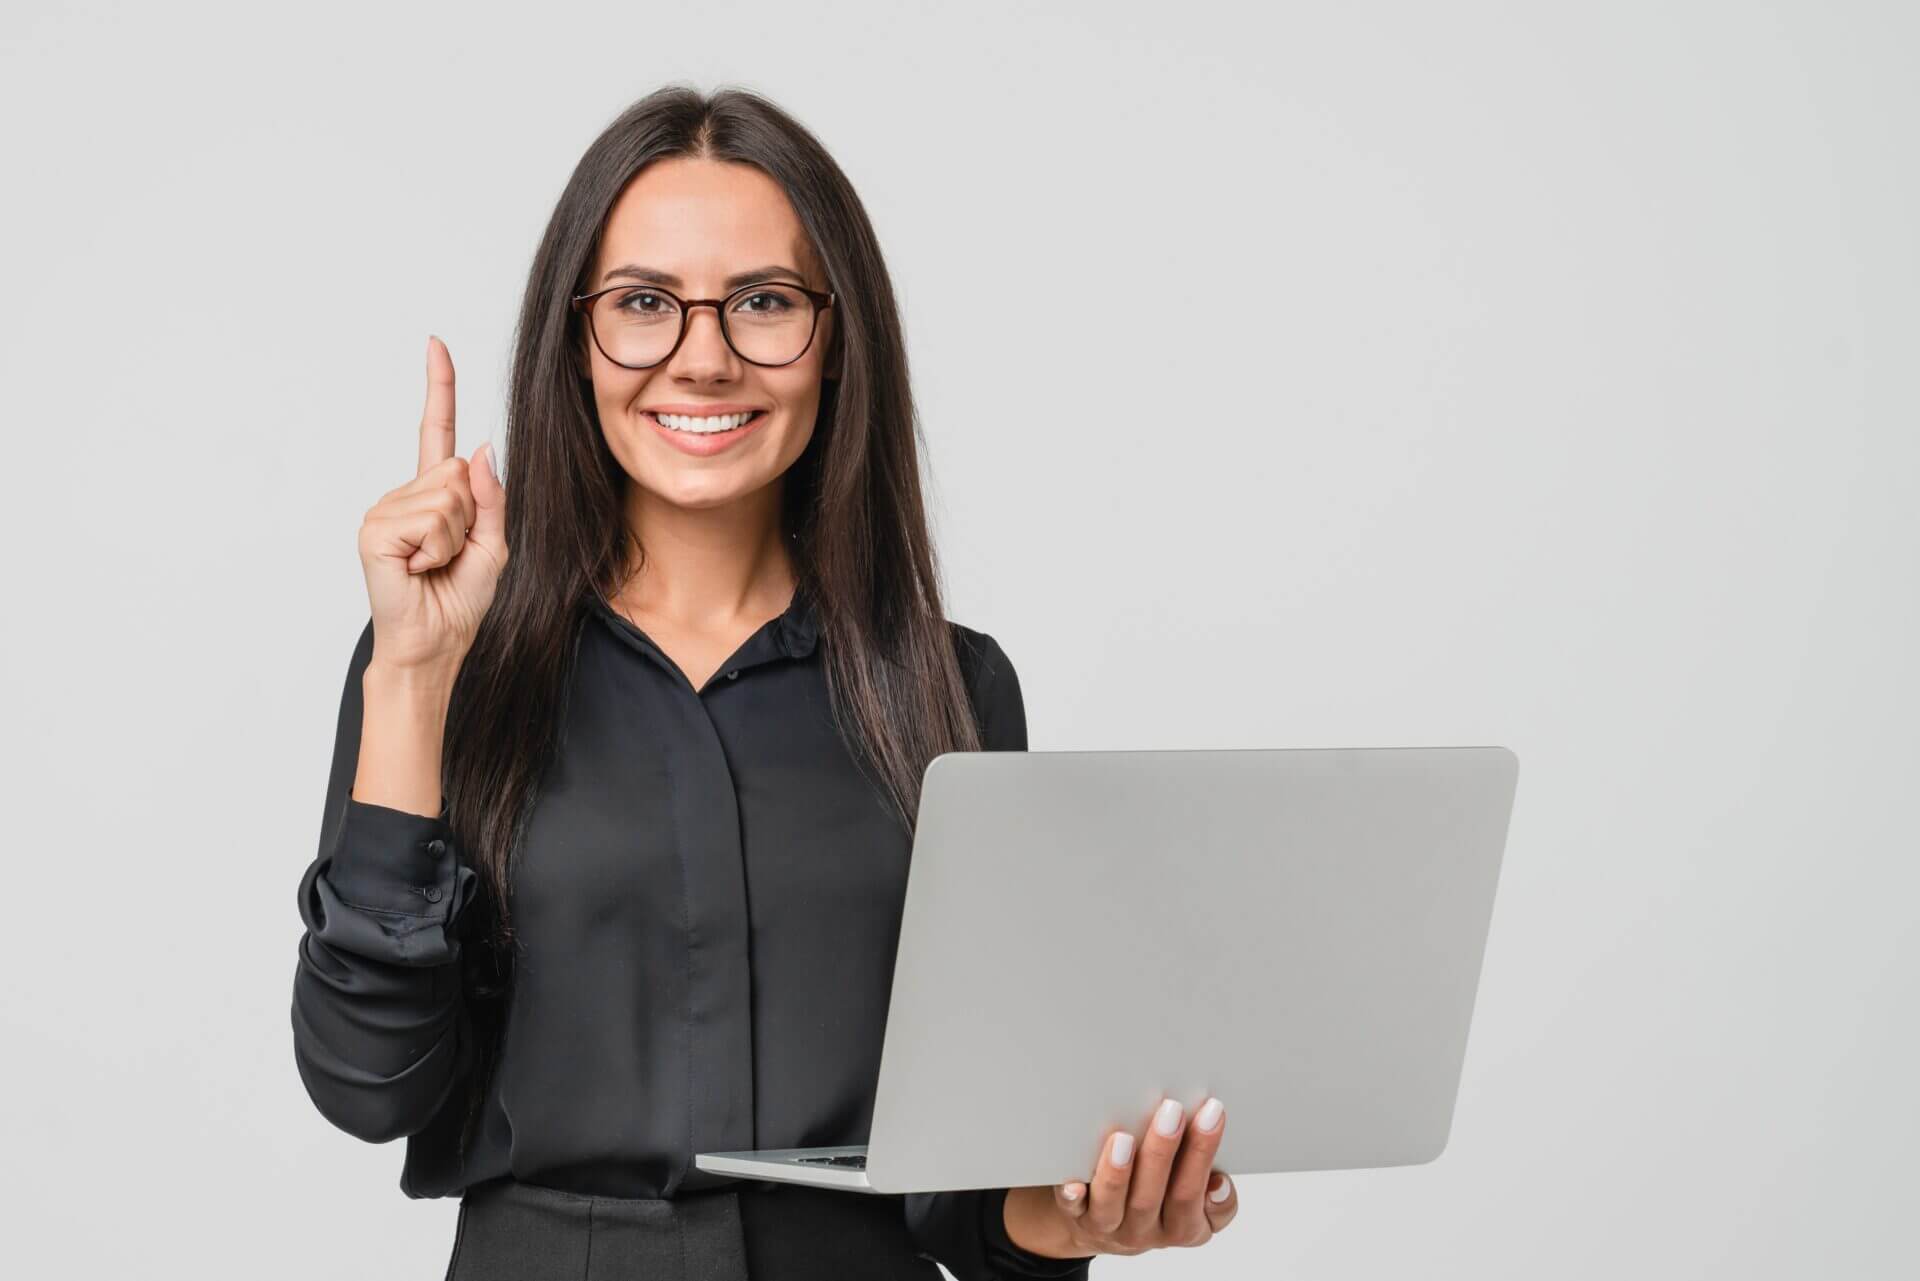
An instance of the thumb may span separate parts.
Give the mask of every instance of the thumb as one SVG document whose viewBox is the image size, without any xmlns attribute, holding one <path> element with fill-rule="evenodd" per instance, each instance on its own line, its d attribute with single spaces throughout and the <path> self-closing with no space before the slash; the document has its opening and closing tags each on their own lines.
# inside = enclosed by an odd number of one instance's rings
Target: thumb
<svg viewBox="0 0 1920 1281">
<path fill-rule="evenodd" d="M 474 523 L 468 536 L 491 548 L 505 552 L 505 516 L 506 494 L 493 469 L 493 444 L 488 442 L 475 452 L 469 464 L 469 480 L 476 507 Z"/>
</svg>

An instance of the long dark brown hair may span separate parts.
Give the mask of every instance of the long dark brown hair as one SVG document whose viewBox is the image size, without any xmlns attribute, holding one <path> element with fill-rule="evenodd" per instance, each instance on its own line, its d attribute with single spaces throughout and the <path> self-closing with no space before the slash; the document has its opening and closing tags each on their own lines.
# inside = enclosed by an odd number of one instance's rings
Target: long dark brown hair
<svg viewBox="0 0 1920 1281">
<path fill-rule="evenodd" d="M 622 497 L 628 479 L 604 440 L 590 383 L 576 355 L 586 339 L 568 299 L 587 290 L 607 216 L 622 190 L 644 166 L 664 157 L 697 157 L 755 165 L 782 186 L 810 242 L 813 264 L 837 296 L 824 382 L 813 439 L 784 476 L 783 517 L 800 582 L 818 611 L 832 714 L 850 748 L 911 832 L 923 768 L 941 752 L 979 750 L 978 732 L 943 607 L 920 484 L 917 422 L 894 291 L 866 211 L 844 173 L 812 133 L 760 94 L 730 86 L 709 94 L 670 84 L 633 103 L 591 143 L 566 184 L 534 257 L 514 336 L 506 431 L 508 564 L 453 689 L 443 757 L 449 823 L 484 887 L 463 920 L 466 989 L 475 1053 L 460 1147 L 464 1159 L 496 1060 L 515 947 L 507 897 L 515 846 L 557 745 L 578 632 L 595 591 L 612 598 L 641 549 L 624 519 Z"/>
</svg>

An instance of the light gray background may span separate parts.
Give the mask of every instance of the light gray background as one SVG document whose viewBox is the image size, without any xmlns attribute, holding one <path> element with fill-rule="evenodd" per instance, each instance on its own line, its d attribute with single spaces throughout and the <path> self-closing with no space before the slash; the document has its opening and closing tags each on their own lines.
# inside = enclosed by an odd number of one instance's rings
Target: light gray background
<svg viewBox="0 0 1920 1281">
<path fill-rule="evenodd" d="M 1914 9 L 1894 3 L 1176 5 L 433 6 L 10 6 L 0 38 L 7 560 L 4 964 L 5 1250 L 17 1276 L 439 1276 L 457 1207 L 399 1194 L 400 1145 L 367 1146 L 327 1126 L 295 1077 L 289 1021 L 297 879 L 314 851 L 341 677 L 368 608 L 354 541 L 365 508 L 412 475 L 427 333 L 445 337 L 458 367 L 461 453 L 496 429 L 511 322 L 538 233 L 581 149 L 626 104 L 665 80 L 761 88 L 818 131 L 864 194 L 902 293 L 954 617 L 997 635 L 1021 671 L 1036 749 L 1507 744 L 1524 764 L 1451 1150 L 1431 1167 L 1245 1179 L 1241 1220 L 1206 1249 L 1099 1261 L 1098 1276 L 1262 1278 L 1910 1277 L 1917 1126 L 1916 593 L 1920 102 Z"/>
</svg>

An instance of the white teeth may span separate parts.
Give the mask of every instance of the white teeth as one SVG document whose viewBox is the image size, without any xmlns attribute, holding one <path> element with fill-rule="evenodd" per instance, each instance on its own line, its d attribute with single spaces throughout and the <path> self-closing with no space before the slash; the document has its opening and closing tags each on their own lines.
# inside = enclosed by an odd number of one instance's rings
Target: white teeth
<svg viewBox="0 0 1920 1281">
<path fill-rule="evenodd" d="M 655 419 L 670 429 L 701 434 L 710 434 L 734 429 L 746 423 L 754 414 L 748 413 L 706 416 L 689 416 L 665 414 L 654 414 Z"/>
</svg>

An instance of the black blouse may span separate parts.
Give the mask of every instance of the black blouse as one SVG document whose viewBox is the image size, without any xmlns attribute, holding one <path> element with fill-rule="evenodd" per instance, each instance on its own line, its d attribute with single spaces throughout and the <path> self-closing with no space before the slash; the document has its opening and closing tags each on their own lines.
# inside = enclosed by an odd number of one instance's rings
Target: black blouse
<svg viewBox="0 0 1920 1281">
<path fill-rule="evenodd" d="M 698 691 L 665 652 L 596 594 L 584 610 L 563 734 L 517 850 L 510 905 L 518 946 L 500 1054 L 478 1130 L 463 1162 L 457 1147 L 474 1040 L 462 1006 L 460 913 L 480 887 L 446 821 L 352 799 L 372 623 L 364 627 L 347 668 L 317 855 L 298 885 L 303 934 L 291 1001 L 296 1064 L 312 1101 L 332 1124 L 372 1143 L 407 1136 L 401 1187 L 411 1197 L 444 1197 L 499 1176 L 590 1195 L 656 1198 L 743 1182 L 693 1167 L 694 1152 L 853 1144 L 867 1142 L 910 854 L 910 839 L 831 721 L 816 614 L 803 588 L 783 614 L 757 629 Z M 1015 1247 L 1005 1234 L 1002 1189 L 895 1195 L 915 1246 L 964 1281 L 1011 1277 L 1085 1277 L 1089 1261 L 1047 1259 Z M 986 750 L 1027 750 L 1024 708 L 1017 673 L 993 637 L 950 621 Z"/>
</svg>

